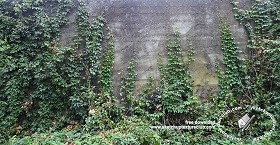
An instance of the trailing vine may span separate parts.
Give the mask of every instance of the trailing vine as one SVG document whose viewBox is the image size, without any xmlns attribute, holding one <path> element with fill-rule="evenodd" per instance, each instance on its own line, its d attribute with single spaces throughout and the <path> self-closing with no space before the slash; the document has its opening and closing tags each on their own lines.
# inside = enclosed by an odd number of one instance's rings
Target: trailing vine
<svg viewBox="0 0 280 145">
<path fill-rule="evenodd" d="M 127 68 L 127 72 L 125 76 L 122 76 L 121 81 L 120 96 L 122 99 L 123 104 L 125 108 L 125 115 L 127 115 L 129 116 L 133 114 L 134 105 L 135 101 L 135 89 L 136 75 L 137 77 L 136 70 L 136 63 L 135 56 L 134 56 L 129 63 Z"/>
<path fill-rule="evenodd" d="M 163 82 L 165 91 L 163 94 L 163 103 L 165 107 L 169 112 L 180 113 L 184 112 L 186 107 L 184 103 L 187 99 L 189 97 L 192 95 L 192 85 L 189 80 L 190 79 L 190 75 L 185 63 L 183 60 L 183 56 L 181 47 L 181 43 L 179 39 L 179 33 L 175 31 L 174 35 L 175 39 L 174 41 L 169 43 L 167 47 L 168 59 L 168 63 L 166 67 L 160 66 L 160 70 L 162 74 Z"/>
<path fill-rule="evenodd" d="M 219 95 L 225 102 L 228 107 L 232 107 L 238 104 L 238 100 L 240 96 L 243 92 L 240 88 L 241 84 L 241 77 L 243 68 L 242 67 L 241 57 L 239 55 L 240 50 L 237 46 L 234 40 L 231 32 L 228 25 L 223 22 L 222 21 L 220 25 L 221 33 L 221 49 L 224 55 L 223 62 L 223 69 L 219 68 L 218 69 L 219 86 L 220 90 L 219 91 Z"/>
<path fill-rule="evenodd" d="M 34 2 L 30 1 L 20 1 L 14 2 L 0 1 L 1 23 L 0 29 L 1 33 L 0 39 L 1 43 L 0 50 L 1 68 L 0 73 L 1 79 L 0 87 L 1 101 L 1 124 L 0 135 L 2 139 L 6 138 L 9 134 L 20 133 L 23 129 L 31 128 L 29 131 L 49 129 L 49 127 L 55 127 L 60 125 L 58 123 L 54 126 L 53 122 L 60 122 L 60 118 L 65 114 L 65 110 L 68 106 L 66 97 L 60 92 L 67 92 L 69 88 L 65 87 L 66 83 L 66 76 L 59 74 L 63 68 L 56 67 L 63 61 L 69 62 L 70 60 L 63 57 L 64 50 L 58 50 L 58 39 L 60 35 L 60 27 L 66 23 L 66 16 L 73 4 L 68 1 L 55 1 L 47 3 L 39 1 Z M 44 7 L 46 4 L 52 5 L 53 3 L 57 7 L 51 7 L 52 12 L 50 15 Z M 62 110 L 58 112 L 55 110 Z"/>
<path fill-rule="evenodd" d="M 104 57 L 103 64 L 101 70 L 100 77 L 99 86 L 100 84 L 102 94 L 106 95 L 112 95 L 113 93 L 113 88 L 112 84 L 113 80 L 112 76 L 113 74 L 112 68 L 113 70 L 114 56 L 114 47 L 115 47 L 112 33 L 110 32 L 109 31 L 107 38 L 107 48 L 104 54 L 103 59 Z"/>
<path fill-rule="evenodd" d="M 238 8 L 238 2 L 233 1 L 234 9 L 236 13 L 235 16 L 240 23 L 244 25 L 249 34 L 248 49 L 250 55 L 249 56 L 248 64 L 250 68 L 248 74 L 251 78 L 247 80 L 250 87 L 248 90 L 255 100 L 253 100 L 259 102 L 258 98 L 265 99 L 262 97 L 268 96 L 264 98 L 269 99 L 268 97 L 277 96 L 279 87 L 278 82 L 279 78 L 278 65 L 275 61 L 279 56 L 279 42 L 280 36 L 279 32 L 280 28 L 279 23 L 279 2 L 276 0 L 264 1 L 266 2 L 255 0 L 250 10 L 243 10 Z"/>
<path fill-rule="evenodd" d="M 167 46 L 167 55 L 168 61 L 166 67 L 160 61 L 159 68 L 161 75 L 161 84 L 159 87 L 160 94 L 162 95 L 162 105 L 164 114 L 163 119 L 164 122 L 168 121 L 169 123 L 174 124 L 182 123 L 182 119 L 186 119 L 188 113 L 191 114 L 196 112 L 191 107 L 198 102 L 198 98 L 193 94 L 193 86 L 190 79 L 191 79 L 189 68 L 189 64 L 193 61 L 193 47 L 189 41 L 188 58 L 187 62 L 184 61 L 184 57 L 182 51 L 182 46 L 179 33 L 176 30 L 173 35 L 175 40 L 170 40 Z M 178 117 L 182 114 L 183 118 Z"/>
<path fill-rule="evenodd" d="M 248 59 L 246 62 L 246 75 L 243 85 L 244 95 L 250 97 L 252 104 L 255 104 L 267 110 L 276 115 L 280 112 L 279 102 L 280 88 L 279 82 L 280 78 L 280 66 L 278 62 L 280 59 L 280 23 L 280 4 L 278 0 L 260 1 L 262 0 L 254 0 L 252 5 L 249 10 L 244 10 L 239 8 L 237 1 L 232 1 L 235 13 L 236 18 L 246 29 L 248 33 L 249 37 L 247 48 L 249 53 Z M 280 119 L 278 115 L 276 121 Z M 279 134 L 279 129 L 277 131 Z"/>
<path fill-rule="evenodd" d="M 280 59 L 279 30 L 279 12 L 280 14 L 279 3 L 275 0 L 264 1 L 260 0 L 254 0 L 251 7 L 247 10 L 240 9 L 237 1 L 233 0 L 232 3 L 236 19 L 244 26 L 248 33 L 249 37 L 247 48 L 247 53 L 248 55 L 241 59 L 238 53 L 240 50 L 236 45 L 228 26 L 224 24 L 221 25 L 221 39 L 222 49 L 224 56 L 224 67 L 223 71 L 219 70 L 219 83 L 220 91 L 219 93 L 221 100 L 225 102 L 225 105 L 232 107 L 237 105 L 242 107 L 257 106 L 262 108 L 274 114 L 279 118 L 279 94 L 280 90 L 279 83 L 279 64 L 276 60 Z M 266 131 L 272 125 L 270 121 L 263 120 L 264 124 L 260 124 L 256 126 L 257 130 L 252 129 L 250 130 L 251 136 L 258 135 Z M 259 115 L 257 120 L 265 119 L 265 116 Z M 274 135 L 274 141 L 279 142 L 275 137 Z M 278 128 L 275 134 L 279 132 Z"/>
<path fill-rule="evenodd" d="M 120 120 L 122 118 L 122 114 L 121 110 L 115 105 L 119 102 L 115 99 L 113 92 L 113 88 L 112 84 L 113 80 L 112 76 L 113 74 L 114 52 L 114 43 L 112 34 L 109 32 L 107 37 L 106 38 L 107 46 L 105 51 L 103 54 L 103 62 L 100 69 L 100 72 L 98 84 L 98 92 L 92 94 L 92 98 L 90 105 L 89 115 L 87 119 L 86 120 L 86 124 L 84 128 L 87 132 L 94 132 L 99 130 L 109 129 L 114 127 L 116 122 Z"/>
<path fill-rule="evenodd" d="M 12 134 L 31 134 L 37 131 L 55 130 L 67 126 L 71 129 L 79 122 L 82 123 L 89 118 L 96 106 L 100 106 L 95 110 L 101 111 L 99 118 L 106 118 L 113 119 L 118 112 L 114 105 L 114 97 L 112 93 L 112 76 L 112 70 L 114 55 L 114 49 L 113 38 L 111 34 L 107 37 L 107 41 L 105 41 L 105 21 L 103 17 L 98 17 L 91 25 L 89 21 L 89 15 L 82 0 L 78 2 L 77 29 L 77 35 L 74 40 L 73 46 L 69 47 L 61 47 L 59 43 L 60 33 L 60 29 L 67 21 L 67 15 L 73 7 L 73 1 L 37 1 L 11 2 L 1 1 L 1 23 L 0 50 L 1 66 L 0 73 L 1 77 L 0 86 L 0 92 L 1 96 L 0 103 L 1 124 L 0 133 L 1 139 L 5 139 Z M 107 46 L 103 57 L 103 43 Z M 105 120 L 104 125 L 109 123 Z M 101 121 L 102 119 L 94 118 Z"/>
<path fill-rule="evenodd" d="M 113 77 L 114 53 L 115 49 L 114 38 L 106 23 L 105 18 L 100 16 L 91 21 L 84 1 L 60 0 L 26 0 L 22 1 L 0 1 L 0 125 L 0 143 L 6 144 L 5 140 L 9 138 L 9 143 L 14 144 L 152 144 L 203 144 L 207 141 L 216 144 L 229 144 L 234 142 L 219 139 L 216 135 L 206 131 L 189 132 L 167 131 L 156 131 L 149 128 L 150 124 L 181 125 L 186 120 L 207 119 L 211 118 L 194 93 L 189 68 L 194 52 L 190 41 L 189 43 L 187 60 L 185 62 L 181 43 L 180 34 L 176 31 L 167 46 L 167 64 L 159 63 L 160 78 L 158 82 L 150 76 L 146 85 L 138 95 L 136 91 L 136 57 L 132 58 L 125 73 L 121 78 L 120 101 L 115 98 L 113 91 Z M 239 49 L 235 43 L 228 25 L 224 23 L 220 24 L 222 50 L 224 57 L 223 66 L 218 70 L 220 92 L 217 107 L 231 107 L 239 105 L 257 105 L 276 115 L 280 113 L 279 98 L 280 67 L 278 62 L 280 58 L 280 3 L 276 0 L 261 1 L 255 0 L 249 10 L 240 9 L 237 2 L 233 1 L 235 16 L 249 33 L 248 51 L 249 56 L 242 59 L 238 56 Z M 71 46 L 67 47 L 60 46 L 60 28 L 67 24 L 67 16 L 71 10 L 76 11 L 76 35 Z M 272 122 L 265 122 L 257 128 L 257 135 L 270 126 Z M 276 135 L 280 133 L 278 128 L 272 137 L 276 144 L 280 142 Z M 267 144 L 271 143 L 269 139 L 264 141 Z M 275 120 L 280 120 L 278 115 Z"/>
</svg>

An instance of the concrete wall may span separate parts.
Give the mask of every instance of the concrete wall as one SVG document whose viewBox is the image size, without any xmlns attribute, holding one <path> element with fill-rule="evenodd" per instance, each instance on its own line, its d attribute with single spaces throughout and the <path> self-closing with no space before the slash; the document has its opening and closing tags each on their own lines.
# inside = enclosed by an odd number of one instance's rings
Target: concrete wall
<svg viewBox="0 0 280 145">
<path fill-rule="evenodd" d="M 137 56 L 137 71 L 138 75 L 137 80 L 137 90 L 141 89 L 145 83 L 148 76 L 159 77 L 157 61 L 160 56 L 166 59 L 166 43 L 172 33 L 174 28 L 178 28 L 183 42 L 183 49 L 185 52 L 188 50 L 186 40 L 191 38 L 195 51 L 195 60 L 191 66 L 191 74 L 193 78 L 196 93 L 202 97 L 205 97 L 211 93 L 215 93 L 218 81 L 215 72 L 215 64 L 223 59 L 220 46 L 220 39 L 218 19 L 222 18 L 230 25 L 239 46 L 244 49 L 246 46 L 247 38 L 245 30 L 236 22 L 233 16 L 230 0 L 88 0 L 87 5 L 91 18 L 99 15 L 104 14 L 107 20 L 109 26 L 112 30 L 115 37 L 116 43 L 114 74 L 114 79 L 115 93 L 118 93 L 118 88 L 120 84 L 120 72 L 126 69 L 128 63 L 135 52 Z M 63 31 L 62 43 L 66 44 L 74 36 L 74 27 L 70 25 L 76 20 L 71 19 L 70 24 Z M 249 0 L 242 0 L 241 6 L 249 7 Z M 74 18 L 74 14 L 69 17 Z"/>
</svg>

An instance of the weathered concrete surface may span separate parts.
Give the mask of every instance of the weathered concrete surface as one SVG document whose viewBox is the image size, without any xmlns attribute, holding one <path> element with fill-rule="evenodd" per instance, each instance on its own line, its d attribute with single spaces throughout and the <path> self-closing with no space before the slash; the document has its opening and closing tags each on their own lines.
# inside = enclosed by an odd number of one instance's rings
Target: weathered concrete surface
<svg viewBox="0 0 280 145">
<path fill-rule="evenodd" d="M 107 20 L 108 24 L 112 30 L 115 37 L 116 43 L 114 74 L 114 86 L 117 94 L 120 83 L 120 72 L 126 69 L 128 63 L 135 52 L 137 56 L 137 71 L 138 75 L 137 80 L 137 90 L 139 90 L 145 83 L 148 76 L 159 77 L 157 61 L 159 57 L 166 58 L 166 43 L 172 33 L 174 28 L 178 28 L 183 42 L 183 50 L 188 51 L 186 39 L 191 39 L 195 50 L 195 60 L 191 66 L 191 75 L 192 75 L 197 94 L 203 97 L 207 92 L 215 90 L 218 82 L 215 72 L 215 64 L 223 59 L 220 47 L 220 40 L 219 25 L 218 21 L 219 17 L 223 19 L 230 25 L 235 37 L 241 48 L 245 48 L 247 40 L 246 32 L 235 20 L 233 16 L 230 0 L 88 0 L 87 5 L 92 19 L 93 17 L 104 14 Z M 65 43 L 70 39 L 74 28 L 70 28 L 68 34 L 63 38 Z M 240 5 L 249 6 L 249 0 L 244 0 Z"/>
</svg>

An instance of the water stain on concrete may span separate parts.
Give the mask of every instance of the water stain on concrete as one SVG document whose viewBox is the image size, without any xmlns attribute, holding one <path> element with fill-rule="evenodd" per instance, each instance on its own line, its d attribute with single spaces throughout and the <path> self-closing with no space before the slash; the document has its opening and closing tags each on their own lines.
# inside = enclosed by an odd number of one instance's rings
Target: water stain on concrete
<svg viewBox="0 0 280 145">
<path fill-rule="evenodd" d="M 112 30 L 115 37 L 116 45 L 115 53 L 114 76 L 114 80 L 113 84 L 115 89 L 115 93 L 118 94 L 120 83 L 120 78 L 119 73 L 126 68 L 129 61 L 133 56 L 135 51 L 138 63 L 136 68 L 138 73 L 136 85 L 138 90 L 143 87 L 149 75 L 159 79 L 159 74 L 157 64 L 158 57 L 162 57 L 166 59 L 166 42 L 170 37 L 174 29 L 177 28 L 181 34 L 183 50 L 186 53 L 188 49 L 187 39 L 191 40 L 195 49 L 195 60 L 191 66 L 191 72 L 196 90 L 196 92 L 200 92 L 203 87 L 205 91 L 205 83 L 208 87 L 217 88 L 218 81 L 215 72 L 215 63 L 222 61 L 223 58 L 220 46 L 220 41 L 219 18 L 221 18 L 230 25 L 235 38 L 240 48 L 245 49 L 247 41 L 247 36 L 244 28 L 237 23 L 233 16 L 231 3 L 227 0 L 140 0 L 87 0 L 87 6 L 91 19 L 103 13 L 106 18 L 108 25 Z M 62 44 L 67 44 L 74 35 L 73 28 L 73 15 L 70 21 L 70 25 L 63 30 Z M 245 0 L 240 3 L 245 8 L 249 5 L 249 0 Z"/>
</svg>

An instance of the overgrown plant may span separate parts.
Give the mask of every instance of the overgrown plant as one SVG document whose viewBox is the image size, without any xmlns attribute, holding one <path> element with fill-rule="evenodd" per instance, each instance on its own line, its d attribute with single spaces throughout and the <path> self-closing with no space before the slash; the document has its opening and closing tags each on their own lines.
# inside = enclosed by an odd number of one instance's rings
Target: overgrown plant
<svg viewBox="0 0 280 145">
<path fill-rule="evenodd" d="M 123 77 L 122 75 L 121 81 L 120 96 L 124 106 L 125 115 L 130 116 L 133 114 L 135 99 L 135 89 L 136 75 L 137 77 L 136 70 L 136 64 L 135 55 L 131 60 L 128 65 L 126 74 Z"/>
<path fill-rule="evenodd" d="M 58 41 L 60 34 L 60 27 L 66 23 L 66 16 L 72 7 L 72 3 L 68 1 L 53 1 L 48 3 L 41 1 L 31 2 L 33 1 L 16 1 L 12 2 L 6 1 L 0 1 L 0 22 L 1 20 L 0 28 L 0 53 L 1 65 L 0 74 L 0 97 L 1 119 L 0 138 L 3 139 L 12 134 L 19 134 L 23 130 L 29 128 L 29 134 L 36 130 L 43 130 L 60 126 L 59 122 L 63 121 L 64 116 L 68 116 L 67 109 L 69 107 L 68 98 L 74 94 L 68 93 L 75 84 L 71 84 L 72 78 L 77 77 L 75 73 L 71 73 L 72 77 L 67 76 L 68 69 L 64 67 L 67 63 L 71 63 L 76 60 L 72 58 L 71 50 L 63 49 L 59 49 Z M 50 5 L 51 15 L 45 7 L 46 5 Z M 57 67 L 60 63 L 62 67 Z M 71 70 L 75 72 L 76 70 Z"/>
<path fill-rule="evenodd" d="M 192 85 L 190 82 L 190 74 L 188 69 L 188 65 L 184 62 L 180 39 L 179 33 L 175 31 L 174 35 L 175 39 L 174 40 L 169 42 L 167 48 L 167 54 L 168 62 L 165 68 L 162 64 L 161 64 L 160 68 L 162 80 L 164 86 L 163 99 L 163 104 L 165 108 L 168 112 L 177 113 L 182 113 L 186 111 L 186 105 L 188 98 L 192 96 Z"/>
<path fill-rule="evenodd" d="M 103 17 L 98 17 L 91 22 L 86 7 L 86 3 L 82 1 L 63 1 L 59 0 L 47 1 L 36 1 L 27 0 L 23 1 L 0 1 L 0 124 L 0 143 L 8 143 L 3 141 L 9 137 L 9 144 L 147 144 L 239 144 L 227 139 L 223 141 L 218 134 L 206 131 L 173 131 L 169 130 L 161 131 L 149 129 L 150 124 L 181 125 L 185 120 L 208 119 L 212 117 L 205 113 L 205 109 L 194 94 L 189 71 L 189 66 L 193 59 L 193 48 L 189 41 L 188 56 L 186 62 L 184 59 L 179 32 L 175 32 L 167 47 L 167 64 L 159 63 L 160 77 L 159 86 L 154 85 L 156 81 L 150 78 L 145 88 L 138 95 L 135 91 L 136 73 L 136 61 L 135 57 L 129 62 L 127 72 L 122 78 L 120 94 L 123 102 L 118 102 L 113 93 L 113 89 L 114 39 Z M 223 69 L 220 69 L 219 78 L 220 88 L 218 108 L 226 105 L 230 107 L 240 105 L 258 105 L 275 115 L 279 114 L 279 59 L 279 40 L 280 20 L 279 13 L 280 3 L 276 0 L 263 1 L 254 1 L 252 8 L 246 11 L 238 8 L 237 3 L 233 2 L 236 18 L 247 28 L 249 35 L 249 41 L 248 50 L 250 55 L 243 62 L 238 55 L 239 49 L 235 43 L 229 28 L 225 23 L 221 25 L 222 50 L 224 54 Z M 67 21 L 67 15 L 71 10 L 77 10 L 77 31 L 71 47 L 61 47 L 59 43 L 60 29 Z M 279 129 L 272 135 L 273 143 L 267 138 L 260 143 L 266 144 L 279 143 Z M 256 129 L 260 135 L 272 123 L 266 121 Z M 275 120 L 280 120 L 278 115 Z M 123 108 L 116 105 L 125 106 Z"/>
<path fill-rule="evenodd" d="M 198 113 L 194 109 L 198 102 L 198 98 L 193 94 L 193 86 L 190 79 L 191 79 L 189 68 L 190 61 L 193 61 L 193 47 L 189 41 L 188 56 L 187 62 L 184 61 L 184 57 L 182 51 L 180 36 L 179 32 L 175 31 L 173 35 L 174 39 L 169 41 L 167 48 L 167 57 L 168 59 L 165 67 L 161 61 L 159 67 L 161 80 L 160 81 L 161 85 L 159 87 L 160 95 L 162 95 L 163 121 L 164 123 L 177 124 L 182 124 L 188 117 L 188 119 L 192 118 L 186 114 L 194 114 Z"/>
<path fill-rule="evenodd" d="M 219 81 L 220 91 L 219 95 L 228 107 L 239 106 L 243 107 L 258 106 L 274 114 L 277 120 L 279 117 L 279 94 L 280 90 L 279 85 L 279 63 L 275 60 L 279 60 L 280 56 L 279 46 L 279 11 L 280 13 L 279 4 L 280 3 L 275 0 L 264 1 L 258 0 L 253 1 L 252 6 L 247 10 L 243 10 L 238 7 L 238 2 L 234 0 L 232 2 L 237 20 L 246 28 L 249 37 L 247 48 L 247 56 L 243 57 L 243 62 L 237 52 L 239 51 L 234 42 L 231 32 L 229 31 L 229 27 L 224 24 L 221 25 L 221 31 L 222 49 L 224 56 L 224 70 L 219 72 Z M 265 116 L 262 114 L 258 116 L 258 120 L 261 120 L 265 123 L 256 126 L 257 130 L 251 129 L 250 132 L 252 136 L 257 136 L 267 131 L 267 128 L 271 128 L 272 122 L 267 120 Z M 279 131 L 279 129 L 273 133 L 275 142 L 279 142 L 275 136 Z"/>
<path fill-rule="evenodd" d="M 74 39 L 73 46 L 69 47 L 61 47 L 59 43 L 60 33 L 60 29 L 67 21 L 67 15 L 71 8 L 73 8 L 73 1 L 16 1 L 12 2 L 6 1 L 1 1 L 0 46 L 0 67 L 0 97 L 1 125 L 0 134 L 2 140 L 13 134 L 32 134 L 38 131 L 54 130 L 64 127 L 68 124 L 70 129 L 78 123 L 83 123 L 93 111 L 94 107 L 99 106 L 97 110 L 101 112 L 101 119 L 95 119 L 100 121 L 107 117 L 109 121 L 103 121 L 104 124 L 109 124 L 110 120 L 115 112 L 110 110 L 117 110 L 114 106 L 112 91 L 112 77 L 105 78 L 112 75 L 112 70 L 114 50 L 113 38 L 110 33 L 106 42 L 104 37 L 105 33 L 105 18 L 99 17 L 90 24 L 89 15 L 85 8 L 83 1 L 79 1 L 77 6 L 78 10 L 77 21 L 77 35 Z M 109 46 L 104 50 L 102 49 L 103 44 Z M 105 51 L 104 56 L 101 53 Z M 103 57 L 106 60 L 102 62 Z"/>
<path fill-rule="evenodd" d="M 116 106 L 118 102 L 115 98 L 113 92 L 113 86 L 112 84 L 113 80 L 112 76 L 113 74 L 114 52 L 114 41 L 111 32 L 109 32 L 107 37 L 106 38 L 106 45 L 107 43 L 106 49 L 103 54 L 103 62 L 100 71 L 99 79 L 97 88 L 99 92 L 92 94 L 92 98 L 95 100 L 91 100 L 89 108 L 89 115 L 87 119 L 86 120 L 86 124 L 84 128 L 87 132 L 92 132 L 113 128 L 116 122 L 122 119 L 122 114 L 121 109 Z"/>
<path fill-rule="evenodd" d="M 275 0 L 264 1 L 256 0 L 253 4 L 249 10 L 243 10 L 238 8 L 238 2 L 234 1 L 233 0 L 233 4 L 235 12 L 235 16 L 246 29 L 248 33 L 249 37 L 248 46 L 249 58 L 247 63 L 249 68 L 247 74 L 251 78 L 247 78 L 246 83 L 247 87 L 246 94 L 252 98 L 255 103 L 264 103 L 265 100 L 274 100 L 279 94 L 279 65 L 276 61 L 279 57 L 279 41 L 280 33 L 279 35 L 280 27 L 279 23 L 280 19 L 279 14 L 280 13 L 279 2 Z"/>
<path fill-rule="evenodd" d="M 249 10 L 244 10 L 239 8 L 237 1 L 233 0 L 232 3 L 234 7 L 235 15 L 236 19 L 245 27 L 249 35 L 249 39 L 247 47 L 249 56 L 246 62 L 247 69 L 246 70 L 246 76 L 244 80 L 244 84 L 242 89 L 245 91 L 244 96 L 250 97 L 252 104 L 259 106 L 274 114 L 277 120 L 279 120 L 280 106 L 279 108 L 280 83 L 279 85 L 280 75 L 280 66 L 278 62 L 280 59 L 280 14 L 280 4 L 278 0 L 270 0 L 266 1 L 258 0 L 254 0 Z M 279 133 L 279 129 L 277 129 L 275 134 Z M 278 137 L 277 142 L 280 142 Z"/>
<path fill-rule="evenodd" d="M 218 67 L 217 72 L 218 72 L 219 84 L 218 83 L 219 89 L 219 94 L 218 94 L 220 98 L 219 101 L 224 101 L 224 105 L 230 108 L 231 108 L 237 105 L 240 105 L 238 100 L 239 100 L 243 92 L 240 88 L 241 84 L 241 80 L 242 75 L 244 76 L 243 72 L 244 66 L 242 65 L 241 56 L 239 55 L 240 49 L 236 44 L 234 40 L 231 32 L 228 25 L 223 22 L 220 22 L 221 36 L 221 49 L 224 55 L 223 62 L 223 69 L 222 69 Z"/>
</svg>

